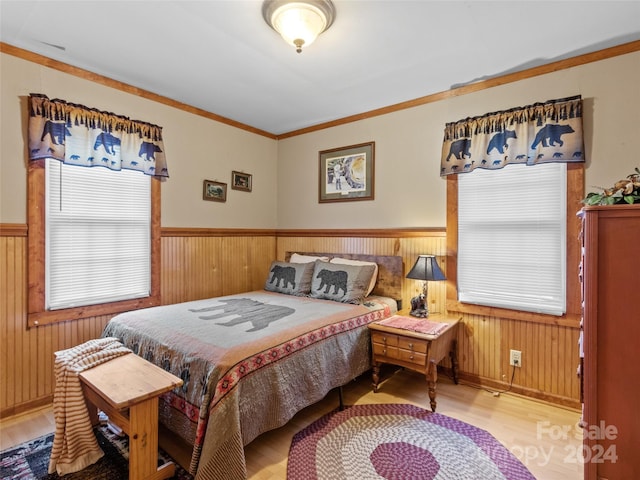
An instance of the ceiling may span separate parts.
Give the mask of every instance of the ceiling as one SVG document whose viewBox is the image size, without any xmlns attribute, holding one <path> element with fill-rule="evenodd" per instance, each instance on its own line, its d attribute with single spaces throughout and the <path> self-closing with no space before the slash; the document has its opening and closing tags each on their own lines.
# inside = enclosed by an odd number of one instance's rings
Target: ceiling
<svg viewBox="0 0 640 480">
<path fill-rule="evenodd" d="M 65 1 L 51 0 L 0 1 L 0 41 L 125 83 L 275 135 L 286 133 L 407 101 L 467 84 L 640 39 L 640 1 L 527 1 L 333 0 L 337 14 L 333 26 L 299 55 L 262 20 L 262 0 Z"/>
</svg>

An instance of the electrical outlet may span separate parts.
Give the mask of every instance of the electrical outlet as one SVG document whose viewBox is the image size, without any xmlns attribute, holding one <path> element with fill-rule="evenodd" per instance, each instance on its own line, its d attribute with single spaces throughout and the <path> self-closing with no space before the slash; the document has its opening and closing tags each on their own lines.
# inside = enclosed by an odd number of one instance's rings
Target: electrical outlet
<svg viewBox="0 0 640 480">
<path fill-rule="evenodd" d="M 510 365 L 513 366 L 521 367 L 522 365 L 522 356 L 521 351 L 512 349 L 511 351 L 510 349 Z"/>
</svg>

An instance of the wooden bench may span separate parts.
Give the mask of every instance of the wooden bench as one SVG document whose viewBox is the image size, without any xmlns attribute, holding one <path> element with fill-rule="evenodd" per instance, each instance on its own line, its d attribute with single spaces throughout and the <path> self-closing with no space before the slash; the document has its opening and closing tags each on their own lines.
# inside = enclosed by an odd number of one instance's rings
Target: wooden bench
<svg viewBox="0 0 640 480">
<path fill-rule="evenodd" d="M 175 473 L 175 464 L 170 462 L 158 467 L 158 400 L 160 395 L 181 385 L 183 381 L 179 378 L 132 353 L 118 357 L 100 365 L 84 371 L 79 374 L 92 422 L 98 424 L 97 408 L 104 411 L 112 422 L 122 429 L 129 437 L 129 480 L 159 480 L 172 477 Z"/>
</svg>

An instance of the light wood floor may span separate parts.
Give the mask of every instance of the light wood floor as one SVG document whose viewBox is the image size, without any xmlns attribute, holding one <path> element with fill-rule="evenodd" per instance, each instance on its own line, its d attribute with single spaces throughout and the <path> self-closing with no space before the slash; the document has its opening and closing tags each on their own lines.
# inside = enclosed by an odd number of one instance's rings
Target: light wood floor
<svg viewBox="0 0 640 480">
<path fill-rule="evenodd" d="M 579 412 L 534 401 L 508 393 L 495 396 L 484 390 L 464 385 L 456 385 L 442 374 L 438 381 L 437 412 L 477 426 L 488 431 L 519 458 L 539 480 L 583 480 L 583 471 L 579 456 L 582 443 L 580 430 L 576 425 L 580 417 Z M 286 461 L 291 440 L 294 434 L 318 418 L 336 408 L 339 403 L 335 390 L 320 402 L 301 411 L 283 427 L 260 436 L 245 448 L 249 480 L 283 480 L 286 476 Z M 391 376 L 381 384 L 379 393 L 372 393 L 368 374 L 344 387 L 344 397 L 346 405 L 374 403 L 408 403 L 428 408 L 428 397 L 424 377 L 414 372 L 401 370 L 386 373 Z M 0 450 L 54 431 L 54 422 L 51 407 L 0 421 Z M 169 434 L 162 433 L 160 443 L 179 463 L 188 467 L 190 452 L 173 442 Z"/>
</svg>

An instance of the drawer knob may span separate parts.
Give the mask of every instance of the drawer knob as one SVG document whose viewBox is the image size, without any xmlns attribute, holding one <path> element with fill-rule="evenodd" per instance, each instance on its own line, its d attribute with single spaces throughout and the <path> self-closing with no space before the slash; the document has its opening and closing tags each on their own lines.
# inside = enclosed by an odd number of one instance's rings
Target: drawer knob
<svg viewBox="0 0 640 480">
<path fill-rule="evenodd" d="M 387 342 L 387 338 L 386 337 L 382 337 L 382 340 L 385 344 Z"/>
<path fill-rule="evenodd" d="M 410 360 L 414 360 L 414 356 L 412 354 L 410 357 Z"/>
<path fill-rule="evenodd" d="M 408 345 L 410 349 L 413 349 L 414 346 L 413 343 L 409 343 Z"/>
<path fill-rule="evenodd" d="M 385 349 L 383 349 L 383 355 L 386 355 L 387 354 L 387 350 Z"/>
</svg>

